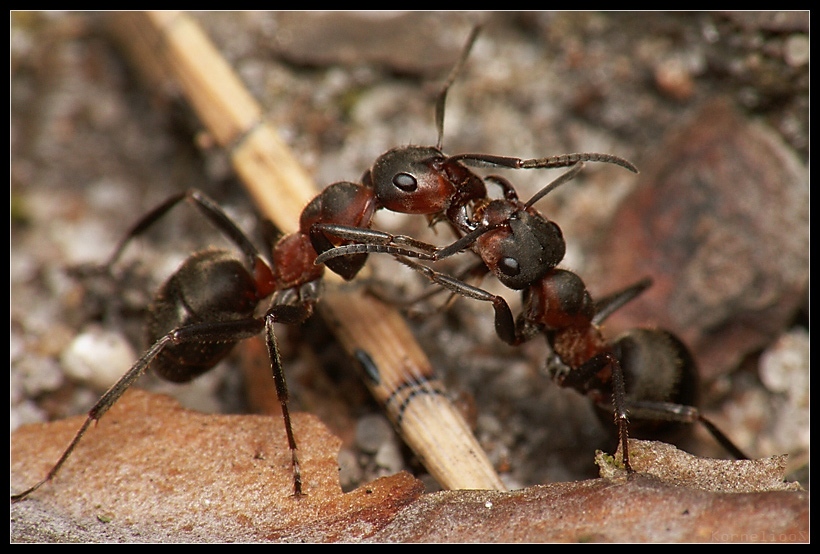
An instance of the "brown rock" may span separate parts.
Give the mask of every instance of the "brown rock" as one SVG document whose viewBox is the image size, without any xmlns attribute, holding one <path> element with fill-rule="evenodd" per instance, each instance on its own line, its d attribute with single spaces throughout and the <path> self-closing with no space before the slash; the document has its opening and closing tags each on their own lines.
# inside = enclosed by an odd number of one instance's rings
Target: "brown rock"
<svg viewBox="0 0 820 554">
<path fill-rule="evenodd" d="M 649 275 L 656 281 L 651 289 L 613 316 L 609 323 L 620 328 L 655 325 L 675 331 L 693 350 L 707 381 L 735 367 L 741 358 L 775 340 L 805 303 L 809 277 L 809 184 L 807 171 L 792 151 L 765 128 L 746 121 L 724 101 L 717 101 L 704 108 L 700 114 L 678 131 L 671 134 L 667 144 L 642 169 L 641 182 L 633 195 L 626 199 L 610 227 L 609 241 L 600 247 L 600 266 L 613 290 Z"/>
</svg>

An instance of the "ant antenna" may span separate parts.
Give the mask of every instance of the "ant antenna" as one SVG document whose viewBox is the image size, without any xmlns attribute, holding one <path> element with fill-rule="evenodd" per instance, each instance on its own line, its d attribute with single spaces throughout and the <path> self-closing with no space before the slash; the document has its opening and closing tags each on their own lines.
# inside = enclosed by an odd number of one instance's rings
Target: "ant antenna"
<svg viewBox="0 0 820 554">
<path fill-rule="evenodd" d="M 480 24 L 473 27 L 466 43 L 455 65 L 452 69 L 448 77 L 439 94 L 435 108 L 435 119 L 438 135 L 436 148 L 441 151 L 443 139 L 443 131 L 444 111 L 447 94 L 450 88 L 463 67 L 475 41 L 481 29 Z"/>
<path fill-rule="evenodd" d="M 581 161 L 575 164 L 571 169 L 554 180 L 534 195 L 524 206 L 525 211 L 557 187 L 573 179 L 584 167 L 585 163 Z"/>
</svg>

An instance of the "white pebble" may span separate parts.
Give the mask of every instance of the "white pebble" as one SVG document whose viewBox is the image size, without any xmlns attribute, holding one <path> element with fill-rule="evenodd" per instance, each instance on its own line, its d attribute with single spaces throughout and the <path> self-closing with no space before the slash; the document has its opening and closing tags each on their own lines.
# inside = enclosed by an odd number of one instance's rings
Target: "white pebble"
<svg viewBox="0 0 820 554">
<path fill-rule="evenodd" d="M 106 390 L 122 376 L 130 367 L 136 359 L 136 355 L 130 344 L 121 334 L 105 330 L 96 325 L 92 325 L 74 339 L 62 355 L 60 360 L 68 376 L 74 380 L 85 383 L 98 390 Z"/>
</svg>

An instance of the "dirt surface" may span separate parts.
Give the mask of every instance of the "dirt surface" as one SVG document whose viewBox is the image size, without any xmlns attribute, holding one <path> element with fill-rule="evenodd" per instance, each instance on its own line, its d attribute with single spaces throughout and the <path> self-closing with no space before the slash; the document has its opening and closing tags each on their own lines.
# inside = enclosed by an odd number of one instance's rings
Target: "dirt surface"
<svg viewBox="0 0 820 554">
<path fill-rule="evenodd" d="M 565 265 L 583 276 L 594 295 L 616 290 L 644 276 L 645 267 L 611 269 L 603 260 L 635 258 L 636 246 L 611 246 L 649 175 L 658 181 L 706 165 L 721 183 L 716 187 L 693 187 L 691 181 L 671 182 L 670 189 L 737 197 L 744 208 L 715 213 L 709 224 L 718 232 L 695 235 L 733 263 L 722 265 L 702 255 L 699 274 L 673 270 L 662 291 L 719 290 L 672 330 L 693 338 L 703 371 L 702 404 L 707 414 L 754 458 L 789 453 L 788 475 L 809 489 L 808 265 L 809 13 L 551 13 L 460 14 L 210 13 L 195 14 L 319 183 L 357 179 L 379 154 L 398 144 L 434 142 L 433 97 L 476 17 L 487 21 L 465 71 L 448 97 L 444 142 L 446 152 L 480 152 L 531 157 L 583 151 L 609 152 L 632 160 L 643 172 L 637 177 L 614 166 L 590 165 L 581 179 L 542 200 L 538 207 L 561 226 L 569 244 Z M 219 201 L 248 233 L 258 233 L 258 218 L 225 159 L 170 91 L 144 90 L 117 49 L 105 13 L 10 13 L 10 428 L 84 413 L 142 351 L 142 317 L 153 290 L 190 252 L 221 240 L 191 209 L 181 208 L 128 250 L 115 281 L 78 279 L 71 267 L 104 261 L 133 220 L 172 193 L 197 186 Z M 557 388 L 544 373 L 546 347 L 540 339 L 513 350 L 496 339 L 487 305 L 460 299 L 450 310 L 412 321 L 419 340 L 474 424 L 477 435 L 510 489 L 595 477 L 595 450 L 613 451 L 614 429 L 598 420 L 585 397 Z M 437 488 L 401 443 L 320 321 L 280 331 L 294 410 L 315 414 L 341 439 L 341 485 L 346 491 L 403 469 L 420 477 L 431 491 Z M 146 375 L 139 386 L 177 395 L 185 405 L 204 412 L 243 413 L 253 410 L 241 368 L 252 349 L 241 348 L 213 372 L 186 386 L 172 386 Z M 372 257 L 373 285 L 408 297 L 425 286 L 413 273 L 398 271 L 391 259 Z M 709 138 L 739 136 L 731 148 L 682 153 L 680 139 L 713 121 L 730 122 Z M 439 242 L 422 218 L 379 214 L 377 227 Z M 524 199 L 548 182 L 555 173 L 521 171 L 508 175 Z M 726 456 L 706 432 L 699 430 L 681 445 L 697 454 Z M 750 241 L 765 239 L 765 256 L 747 256 L 734 240 L 739 224 Z M 704 122 L 702 114 L 718 103 L 731 115 Z M 679 316 L 681 305 L 654 300 L 650 304 Z M 721 162 L 754 152 L 727 174 Z M 727 286 L 747 275 L 755 275 L 748 287 Z M 770 220 L 771 205 L 782 207 L 783 219 Z M 652 215 L 662 197 L 637 212 Z M 644 312 L 645 322 L 670 321 Z M 735 329 L 756 329 L 752 338 Z"/>
</svg>

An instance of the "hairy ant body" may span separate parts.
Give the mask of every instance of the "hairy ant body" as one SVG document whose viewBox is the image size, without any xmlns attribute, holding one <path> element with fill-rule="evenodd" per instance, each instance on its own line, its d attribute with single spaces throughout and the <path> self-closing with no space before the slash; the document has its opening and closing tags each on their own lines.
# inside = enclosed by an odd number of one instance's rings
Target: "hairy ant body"
<svg viewBox="0 0 820 554">
<path fill-rule="evenodd" d="M 21 501 L 53 478 L 69 457 L 93 422 L 99 419 L 150 366 L 163 378 L 175 382 L 186 382 L 213 368 L 239 341 L 264 333 L 292 457 L 295 496 L 302 495 L 302 483 L 295 439 L 289 415 L 287 386 L 274 331 L 274 323 L 298 324 L 310 317 L 319 298 L 324 265 L 345 279 L 353 279 L 365 264 L 367 251 L 319 261 L 316 256 L 361 239 L 360 235 L 344 238 L 344 229 L 367 234 L 375 211 L 381 209 L 408 214 L 420 214 L 449 221 L 464 237 L 451 246 L 449 254 L 459 252 L 475 240 L 483 240 L 483 228 L 474 224 L 474 211 L 483 209 L 487 201 L 486 181 L 468 169 L 468 165 L 526 169 L 568 167 L 587 160 L 614 163 L 635 171 L 631 163 L 612 155 L 587 153 L 526 160 L 518 158 L 479 154 L 443 155 L 441 148 L 445 96 L 466 58 L 479 30 L 475 28 L 440 94 L 435 110 L 439 137 L 437 147 L 401 147 L 386 152 L 362 177 L 361 184 L 343 181 L 329 185 L 306 206 L 300 216 L 298 232 L 279 238 L 267 259 L 216 203 L 197 189 L 174 195 L 142 217 L 122 240 L 104 268 L 109 271 L 127 244 L 183 201 L 189 201 L 240 249 L 245 258 L 244 262 L 227 250 L 210 250 L 194 254 L 158 289 L 147 326 L 149 349 L 94 405 L 72 441 L 44 479 L 11 499 Z M 563 257 L 563 247 L 549 256 L 553 267 Z M 257 308 L 269 297 L 271 303 L 263 315 L 256 316 Z M 408 238 L 409 245 L 418 243 Z"/>
</svg>

